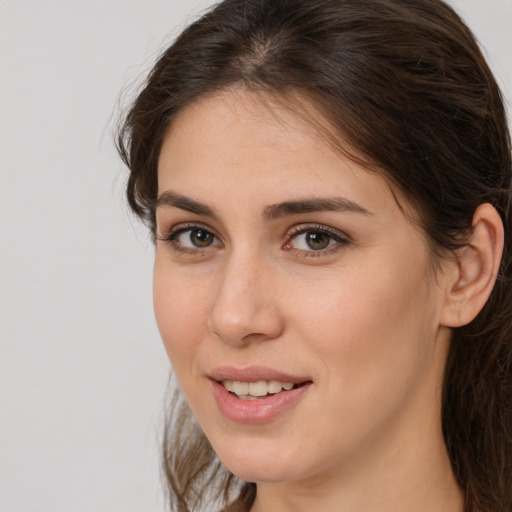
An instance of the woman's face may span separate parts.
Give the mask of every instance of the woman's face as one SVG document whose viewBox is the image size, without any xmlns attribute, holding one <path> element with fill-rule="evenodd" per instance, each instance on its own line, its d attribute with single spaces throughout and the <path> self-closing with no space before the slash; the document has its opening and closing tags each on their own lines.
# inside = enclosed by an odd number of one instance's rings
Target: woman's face
<svg viewBox="0 0 512 512">
<path fill-rule="evenodd" d="M 408 449 L 433 431 L 440 433 L 440 391 L 449 333 L 439 322 L 444 299 L 443 273 L 434 277 L 425 241 L 418 227 L 403 215 L 408 201 L 397 202 L 385 178 L 367 171 L 332 149 L 313 127 L 285 108 L 250 93 L 227 93 L 205 98 L 184 109 L 165 137 L 158 165 L 157 245 L 154 278 L 154 303 L 159 330 L 179 383 L 198 421 L 222 461 L 236 474 L 247 481 L 274 482 L 321 478 L 366 465 L 370 460 L 409 456 Z"/>
</svg>

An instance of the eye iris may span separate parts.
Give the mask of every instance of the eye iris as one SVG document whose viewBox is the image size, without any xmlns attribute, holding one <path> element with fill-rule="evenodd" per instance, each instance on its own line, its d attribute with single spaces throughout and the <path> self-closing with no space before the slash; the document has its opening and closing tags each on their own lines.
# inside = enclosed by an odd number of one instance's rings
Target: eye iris
<svg viewBox="0 0 512 512">
<path fill-rule="evenodd" d="M 308 232 L 306 235 L 306 240 L 307 244 L 310 248 L 315 250 L 319 250 L 327 248 L 329 244 L 331 239 L 329 235 L 325 233 L 319 232 Z"/>
<path fill-rule="evenodd" d="M 190 232 L 190 237 L 193 244 L 198 247 L 206 247 L 212 244 L 213 240 L 213 235 L 205 230 L 195 229 Z"/>
</svg>

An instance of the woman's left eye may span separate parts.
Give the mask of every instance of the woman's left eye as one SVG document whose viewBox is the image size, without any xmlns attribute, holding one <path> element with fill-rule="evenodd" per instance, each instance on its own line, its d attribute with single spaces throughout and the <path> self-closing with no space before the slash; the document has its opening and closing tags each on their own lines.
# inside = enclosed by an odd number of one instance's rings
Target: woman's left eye
<svg viewBox="0 0 512 512">
<path fill-rule="evenodd" d="M 303 228 L 298 230 L 290 235 L 290 241 L 285 245 L 285 249 L 294 249 L 302 251 L 315 252 L 320 252 L 325 251 L 340 245 L 345 245 L 349 243 L 348 239 L 339 233 L 323 228 Z"/>
</svg>

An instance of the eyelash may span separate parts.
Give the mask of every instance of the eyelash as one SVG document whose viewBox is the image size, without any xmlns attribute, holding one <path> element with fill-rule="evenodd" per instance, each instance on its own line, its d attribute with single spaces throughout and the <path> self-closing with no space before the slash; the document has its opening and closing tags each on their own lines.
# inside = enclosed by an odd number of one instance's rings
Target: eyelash
<svg viewBox="0 0 512 512">
<path fill-rule="evenodd" d="M 292 227 L 287 236 L 287 240 L 283 246 L 283 250 L 294 251 L 299 257 L 319 257 L 336 252 L 344 246 L 350 245 L 352 242 L 348 236 L 334 229 L 324 225 L 316 224 L 302 224 Z M 200 223 L 186 223 L 173 226 L 166 235 L 156 238 L 158 240 L 168 244 L 175 250 L 179 252 L 195 256 L 203 256 L 215 249 L 219 245 L 210 245 L 203 248 L 199 247 L 191 248 L 184 246 L 177 241 L 182 234 L 196 230 L 201 230 L 212 235 L 216 240 L 220 240 L 208 226 Z M 325 234 L 330 238 L 329 245 L 333 240 L 335 243 L 323 249 L 316 250 L 312 249 L 296 249 L 291 245 L 293 240 L 299 236 L 308 233 Z"/>
</svg>

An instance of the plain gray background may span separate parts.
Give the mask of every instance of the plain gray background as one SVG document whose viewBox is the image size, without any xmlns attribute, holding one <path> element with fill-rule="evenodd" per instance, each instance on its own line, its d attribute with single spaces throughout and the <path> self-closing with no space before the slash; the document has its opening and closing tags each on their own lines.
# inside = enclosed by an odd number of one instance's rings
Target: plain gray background
<svg viewBox="0 0 512 512">
<path fill-rule="evenodd" d="M 84 2 L 65 0 L 0 0 L 0 485 L 0 512 L 154 512 L 163 510 L 156 441 L 169 366 L 153 320 L 151 292 L 152 246 L 144 229 L 129 215 L 123 196 L 125 172 L 113 148 L 110 131 L 119 94 L 148 70 L 159 50 L 210 1 L 204 0 L 91 0 Z M 509 100 L 512 96 L 512 0 L 459 0 L 453 2 L 476 33 Z"/>
</svg>

